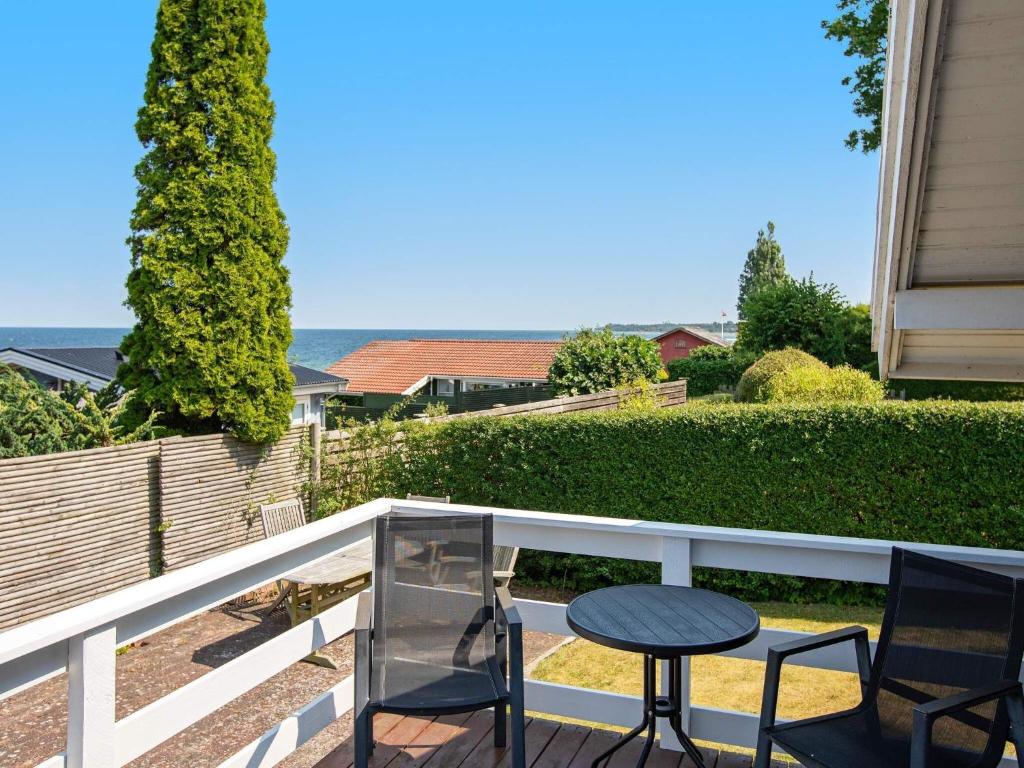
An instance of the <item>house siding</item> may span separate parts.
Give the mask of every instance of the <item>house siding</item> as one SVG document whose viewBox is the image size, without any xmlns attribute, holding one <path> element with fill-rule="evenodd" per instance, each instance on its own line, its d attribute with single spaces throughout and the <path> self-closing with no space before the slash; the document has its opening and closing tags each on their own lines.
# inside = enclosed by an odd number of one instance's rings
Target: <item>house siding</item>
<svg viewBox="0 0 1024 768">
<path fill-rule="evenodd" d="M 667 365 L 670 361 L 688 357 L 693 350 L 702 346 L 706 346 L 711 343 L 683 329 L 678 329 L 658 339 L 662 362 Z"/>
</svg>

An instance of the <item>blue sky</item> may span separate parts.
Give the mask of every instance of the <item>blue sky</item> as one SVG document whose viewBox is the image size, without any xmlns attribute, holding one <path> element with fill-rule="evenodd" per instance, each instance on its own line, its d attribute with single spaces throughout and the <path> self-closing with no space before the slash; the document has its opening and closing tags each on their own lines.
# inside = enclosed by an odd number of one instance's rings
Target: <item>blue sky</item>
<svg viewBox="0 0 1024 768">
<path fill-rule="evenodd" d="M 737 276 L 758 229 L 772 217 L 792 274 L 835 282 L 852 301 L 868 300 L 878 157 L 847 152 L 841 140 L 856 123 L 840 79 L 852 66 L 836 43 L 824 40 L 818 22 L 833 13 L 833 0 L 698 2 L 678 0 L 391 3 L 269 0 L 270 84 L 277 108 L 278 193 L 292 232 L 289 253 L 296 327 L 568 329 L 601 322 L 712 321 L 724 307 L 734 317 Z M 0 230 L 0 325 L 127 326 L 133 317 L 121 304 L 128 257 L 124 241 L 134 197 L 133 167 L 142 152 L 132 129 L 142 92 L 157 3 L 140 0 L 90 2 L 9 3 L 0 32 Z"/>
</svg>

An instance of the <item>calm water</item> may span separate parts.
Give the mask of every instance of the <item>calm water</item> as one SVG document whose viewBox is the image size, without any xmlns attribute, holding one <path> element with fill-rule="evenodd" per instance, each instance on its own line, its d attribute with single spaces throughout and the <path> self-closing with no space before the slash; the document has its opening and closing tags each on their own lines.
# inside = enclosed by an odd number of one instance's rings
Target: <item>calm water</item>
<svg viewBox="0 0 1024 768">
<path fill-rule="evenodd" d="M 318 369 L 322 369 L 369 342 L 381 339 L 439 338 L 465 338 L 505 340 L 518 339 L 557 340 L 563 337 L 565 331 L 423 330 L 386 329 L 295 329 L 293 343 L 289 352 L 289 359 L 293 362 Z M 118 346 L 128 329 L 122 328 L 0 328 L 0 349 L 7 347 L 41 347 Z"/>
</svg>

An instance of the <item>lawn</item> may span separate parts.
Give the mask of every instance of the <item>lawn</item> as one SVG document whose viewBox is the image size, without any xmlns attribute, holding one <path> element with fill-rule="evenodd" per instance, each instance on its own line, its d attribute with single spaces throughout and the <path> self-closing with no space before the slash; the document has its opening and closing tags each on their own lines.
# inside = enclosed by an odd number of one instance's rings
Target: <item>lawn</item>
<svg viewBox="0 0 1024 768">
<path fill-rule="evenodd" d="M 642 656 L 609 649 L 578 638 L 563 646 L 540 662 L 530 676 L 534 679 L 594 689 L 638 695 L 642 694 Z M 694 658 L 692 665 L 692 700 L 696 705 L 756 713 L 760 710 L 765 664 L 749 660 L 708 656 Z M 798 718 L 812 716 L 850 707 L 859 701 L 860 693 L 856 675 L 787 665 L 784 669 L 779 704 L 779 717 Z M 754 603 L 763 627 L 818 632 L 859 624 L 867 627 L 872 640 L 877 638 L 882 615 L 882 608 L 774 603 Z"/>
</svg>

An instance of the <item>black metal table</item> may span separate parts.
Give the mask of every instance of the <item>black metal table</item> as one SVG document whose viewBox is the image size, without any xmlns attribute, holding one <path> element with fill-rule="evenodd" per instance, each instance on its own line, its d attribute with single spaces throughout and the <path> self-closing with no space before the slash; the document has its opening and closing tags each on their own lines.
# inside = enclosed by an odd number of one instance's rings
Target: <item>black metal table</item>
<svg viewBox="0 0 1024 768">
<path fill-rule="evenodd" d="M 741 601 L 709 590 L 667 585 L 628 585 L 610 587 L 587 593 L 574 599 L 567 608 L 567 623 L 579 636 L 605 646 L 644 654 L 644 713 L 642 722 L 592 762 L 592 768 L 596 768 L 616 751 L 646 729 L 648 734 L 637 768 L 645 764 L 654 742 L 656 717 L 666 718 L 687 753 L 699 768 L 706 768 L 701 753 L 682 728 L 681 701 L 681 657 L 716 653 L 742 646 L 755 638 L 759 631 L 759 617 L 754 610 Z M 656 663 L 659 659 L 669 661 L 669 691 L 667 695 L 658 695 L 656 683 Z"/>
</svg>

